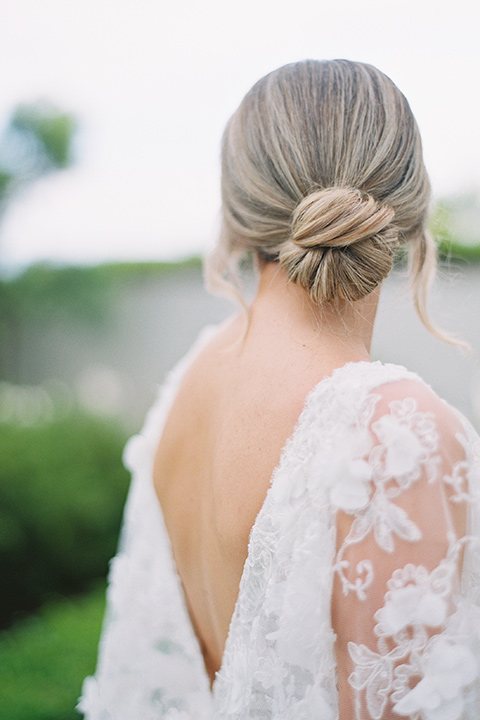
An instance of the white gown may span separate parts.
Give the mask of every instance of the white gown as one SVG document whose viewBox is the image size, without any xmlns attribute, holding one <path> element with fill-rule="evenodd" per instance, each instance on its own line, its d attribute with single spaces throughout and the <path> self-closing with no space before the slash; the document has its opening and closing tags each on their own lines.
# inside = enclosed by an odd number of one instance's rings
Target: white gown
<svg viewBox="0 0 480 720">
<path fill-rule="evenodd" d="M 266 497 L 251 532 L 248 551 L 221 667 L 211 688 L 189 615 L 152 479 L 153 458 L 162 428 L 184 373 L 193 356 L 214 330 L 208 327 L 187 356 L 168 377 L 141 433 L 129 441 L 124 458 L 133 475 L 118 552 L 111 563 L 106 612 L 95 677 L 86 678 L 78 708 L 88 720 L 338 720 L 337 664 L 331 615 L 333 587 L 340 588 L 337 601 L 353 609 L 336 630 L 347 645 L 350 665 L 349 690 L 354 696 L 355 720 L 376 720 L 393 717 L 427 720 L 478 720 L 480 716 L 480 440 L 466 419 L 440 399 L 418 377 L 399 366 L 365 362 L 349 363 L 318 383 L 310 393 L 293 434 L 285 445 Z M 348 536 L 340 538 L 336 519 L 340 514 L 347 522 Z"/>
</svg>

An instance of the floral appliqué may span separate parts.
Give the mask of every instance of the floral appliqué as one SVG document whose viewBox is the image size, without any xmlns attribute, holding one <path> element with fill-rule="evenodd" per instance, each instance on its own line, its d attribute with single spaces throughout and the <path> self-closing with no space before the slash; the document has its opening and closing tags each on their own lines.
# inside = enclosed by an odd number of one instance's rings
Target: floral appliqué
<svg viewBox="0 0 480 720">
<path fill-rule="evenodd" d="M 347 647 L 355 668 L 348 680 L 356 692 L 356 719 L 381 720 L 387 707 L 399 716 L 415 720 L 460 720 L 465 706 L 465 691 L 478 676 L 480 668 L 471 647 L 471 638 L 455 620 L 461 612 L 463 628 L 468 627 L 468 607 L 459 608 L 461 554 L 469 538 L 456 539 L 448 505 L 471 499 L 468 490 L 468 464 L 463 458 L 454 463 L 450 473 L 442 477 L 438 437 L 432 412 L 418 412 L 415 399 L 390 402 L 390 412 L 371 424 L 373 440 L 368 447 L 367 464 L 370 469 L 370 489 L 358 491 L 371 494 L 368 505 L 355 507 L 338 501 L 337 507 L 355 516 L 350 530 L 337 555 L 336 569 L 341 580 L 344 594 L 355 593 L 360 601 L 368 601 L 375 579 L 375 567 L 370 559 L 356 560 L 352 578 L 349 560 L 345 559 L 346 550 L 360 543 L 372 533 L 379 548 L 389 554 L 395 551 L 395 539 L 417 543 L 422 539 L 422 531 L 394 501 L 417 482 L 440 483 L 451 488 L 450 499 L 444 491 L 445 533 L 446 555 L 431 572 L 425 566 L 409 563 L 394 571 L 387 583 L 383 604 L 374 614 L 377 645 L 375 650 L 365 644 L 350 642 Z M 357 467 L 364 457 L 351 457 L 344 467 Z M 464 438 L 458 435 L 457 442 L 460 448 L 465 445 Z"/>
</svg>

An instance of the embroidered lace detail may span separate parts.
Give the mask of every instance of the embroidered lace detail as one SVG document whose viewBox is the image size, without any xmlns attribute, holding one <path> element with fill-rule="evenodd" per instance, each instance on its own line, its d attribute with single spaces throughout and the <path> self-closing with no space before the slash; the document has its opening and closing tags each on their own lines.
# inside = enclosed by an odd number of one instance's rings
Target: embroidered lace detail
<svg viewBox="0 0 480 720">
<path fill-rule="evenodd" d="M 392 389 L 386 385 L 381 395 L 371 395 L 366 406 L 372 418 L 367 424 L 369 435 L 360 445 L 348 446 L 349 476 L 358 476 L 357 484 L 365 487 L 359 503 L 352 503 L 349 491 L 336 491 L 335 504 L 353 517 L 349 530 L 338 551 L 335 567 L 345 596 L 352 592 L 364 607 L 356 610 L 356 623 L 364 616 L 365 626 L 353 633 L 368 638 L 370 642 L 347 641 L 353 668 L 348 680 L 355 693 L 355 718 L 383 718 L 386 712 L 416 720 L 461 720 L 480 708 L 478 692 L 480 635 L 479 608 L 461 589 L 462 561 L 466 548 L 479 550 L 478 537 L 466 534 L 467 505 L 478 513 L 478 478 L 472 477 L 476 471 L 467 456 L 468 441 L 460 421 L 433 395 L 425 397 L 424 388 L 416 389 L 421 401 L 413 397 L 391 400 L 379 415 L 377 408 Z M 423 564 L 406 562 L 410 557 L 423 559 Z M 395 386 L 393 393 L 404 392 L 401 383 Z M 340 487 L 350 487 L 348 477 Z"/>
<path fill-rule="evenodd" d="M 162 427 L 190 357 L 169 378 L 142 431 L 128 444 L 124 458 L 134 474 L 119 549 L 110 569 L 107 611 L 95 677 L 86 679 L 79 708 L 89 720 L 228 720 L 353 720 L 389 720 L 393 717 L 429 720 L 478 720 L 480 690 L 480 440 L 468 423 L 438 398 L 416 376 L 397 366 L 355 362 L 336 371 L 311 391 L 295 431 L 283 451 L 270 488 L 251 533 L 248 552 L 222 662 L 212 692 L 188 613 L 152 482 L 153 457 Z"/>
</svg>

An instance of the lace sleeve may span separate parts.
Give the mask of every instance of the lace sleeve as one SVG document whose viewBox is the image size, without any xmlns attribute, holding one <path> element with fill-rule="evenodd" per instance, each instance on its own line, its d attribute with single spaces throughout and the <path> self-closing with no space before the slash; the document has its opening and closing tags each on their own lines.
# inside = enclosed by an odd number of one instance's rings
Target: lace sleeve
<svg viewBox="0 0 480 720">
<path fill-rule="evenodd" d="M 331 620 L 336 634 L 340 720 L 385 720 L 407 718 L 414 720 L 456 720 L 479 717 L 478 679 L 480 668 L 480 619 L 478 589 L 468 587 L 464 570 L 468 557 L 479 557 L 480 549 L 471 529 L 473 515 L 478 515 L 478 445 L 473 444 L 461 419 L 423 384 L 411 379 L 382 386 L 369 400 L 368 419 L 352 433 L 345 472 L 332 489 L 332 499 L 337 509 L 337 550 Z"/>
</svg>

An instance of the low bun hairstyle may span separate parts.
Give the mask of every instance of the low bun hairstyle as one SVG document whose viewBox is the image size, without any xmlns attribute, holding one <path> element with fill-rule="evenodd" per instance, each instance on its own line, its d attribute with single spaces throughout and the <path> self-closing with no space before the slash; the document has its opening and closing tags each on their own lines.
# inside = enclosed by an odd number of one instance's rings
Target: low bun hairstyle
<svg viewBox="0 0 480 720">
<path fill-rule="evenodd" d="M 368 294 L 390 273 L 398 241 L 398 234 L 391 225 L 394 214 L 392 208 L 377 202 L 370 196 L 353 189 L 335 187 L 316 191 L 306 196 L 295 209 L 292 215 L 290 238 L 283 243 L 279 253 L 279 262 L 285 268 L 290 279 L 302 286 L 316 303 L 329 302 L 339 298 L 355 302 Z"/>
<path fill-rule="evenodd" d="M 435 246 L 425 229 L 431 189 L 423 162 L 420 134 L 407 100 L 388 77 L 371 65 L 344 60 L 319 61 L 309 60 L 283 66 L 255 83 L 227 124 L 222 143 L 222 227 L 218 245 L 207 261 L 206 274 L 210 287 L 237 283 L 236 269 L 240 258 L 249 252 L 264 260 L 277 261 L 284 267 L 290 279 L 303 287 L 315 303 L 358 300 L 369 294 L 389 274 L 398 245 L 408 245 L 416 308 L 425 324 L 432 330 L 425 308 L 427 286 L 435 268 Z"/>
</svg>

